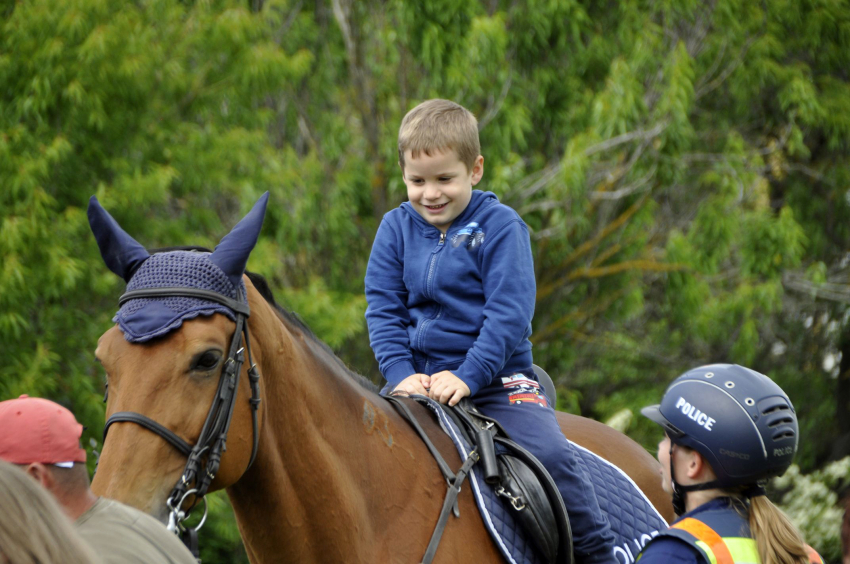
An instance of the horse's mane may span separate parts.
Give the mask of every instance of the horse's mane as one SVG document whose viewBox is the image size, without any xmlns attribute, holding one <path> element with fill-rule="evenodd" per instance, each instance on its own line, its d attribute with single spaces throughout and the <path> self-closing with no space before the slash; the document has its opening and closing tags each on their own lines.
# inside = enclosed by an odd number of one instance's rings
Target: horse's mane
<svg viewBox="0 0 850 564">
<path fill-rule="evenodd" d="M 294 312 L 288 310 L 278 304 L 275 299 L 273 293 L 264 277 L 256 273 L 245 270 L 246 274 L 260 294 L 286 322 L 292 325 L 317 344 L 335 360 L 352 379 L 367 390 L 378 393 L 379 388 L 367 378 L 349 369 L 327 344 L 317 337 L 305 322 Z M 197 246 L 176 246 L 163 248 L 147 249 L 150 254 L 174 251 L 188 251 L 211 252 L 208 248 Z"/>
<path fill-rule="evenodd" d="M 373 392 L 377 393 L 379 389 L 375 384 L 365 377 L 349 369 L 327 344 L 318 338 L 304 321 L 294 312 L 289 311 L 277 304 L 266 280 L 259 274 L 247 271 L 245 273 L 263 298 L 287 321 L 295 326 L 323 348 L 331 357 L 337 361 L 347 374 L 363 387 Z"/>
</svg>

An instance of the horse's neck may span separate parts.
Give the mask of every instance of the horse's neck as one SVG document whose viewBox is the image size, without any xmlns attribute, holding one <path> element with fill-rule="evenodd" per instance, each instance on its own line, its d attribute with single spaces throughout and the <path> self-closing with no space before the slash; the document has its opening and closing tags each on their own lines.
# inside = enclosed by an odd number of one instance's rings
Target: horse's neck
<svg viewBox="0 0 850 564">
<path fill-rule="evenodd" d="M 252 468 L 229 491 L 246 547 L 253 562 L 263 562 L 260 553 L 268 554 L 270 543 L 280 546 L 275 561 L 358 561 L 357 551 L 375 543 L 388 529 L 387 501 L 409 498 L 409 485 L 419 480 L 442 480 L 438 473 L 434 478 L 432 466 L 423 467 L 422 446 L 406 426 L 399 425 L 393 415 L 386 412 L 387 403 L 356 383 L 337 360 L 309 336 L 282 330 L 281 334 L 254 337 L 265 354 L 261 361 L 264 412 L 258 456 Z M 267 351 L 278 351 L 277 355 L 268 355 Z"/>
</svg>

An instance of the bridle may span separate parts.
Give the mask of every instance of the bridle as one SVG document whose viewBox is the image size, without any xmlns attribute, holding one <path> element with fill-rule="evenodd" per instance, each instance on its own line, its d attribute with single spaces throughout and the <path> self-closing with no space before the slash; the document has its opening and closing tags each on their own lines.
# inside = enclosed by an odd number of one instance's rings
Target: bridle
<svg viewBox="0 0 850 564">
<path fill-rule="evenodd" d="M 193 447 L 171 430 L 143 415 L 135 412 L 125 411 L 115 413 L 106 420 L 103 437 L 104 445 L 110 424 L 117 422 L 131 422 L 142 426 L 163 438 L 188 459 L 181 477 L 172 490 L 166 502 L 169 512 L 168 529 L 177 534 L 197 557 L 197 532 L 206 520 L 207 509 L 205 496 L 218 471 L 222 454 L 226 449 L 226 441 L 235 405 L 242 366 L 246 350 L 249 364 L 248 375 L 252 394 L 249 401 L 252 409 L 253 439 L 252 452 L 246 471 L 254 462 L 258 448 L 258 409 L 260 402 L 259 381 L 260 377 L 251 354 L 247 322 L 250 312 L 247 300 L 241 289 L 236 289 L 241 300 L 234 300 L 214 291 L 183 287 L 163 287 L 128 291 L 119 298 L 119 307 L 130 300 L 139 298 L 190 297 L 213 301 L 228 307 L 235 314 L 236 326 L 215 395 L 198 440 Z M 204 499 L 204 515 L 196 527 L 188 527 L 183 524 L 199 499 Z M 193 505 L 186 512 L 182 508 L 183 504 L 190 495 L 196 496 Z"/>
</svg>

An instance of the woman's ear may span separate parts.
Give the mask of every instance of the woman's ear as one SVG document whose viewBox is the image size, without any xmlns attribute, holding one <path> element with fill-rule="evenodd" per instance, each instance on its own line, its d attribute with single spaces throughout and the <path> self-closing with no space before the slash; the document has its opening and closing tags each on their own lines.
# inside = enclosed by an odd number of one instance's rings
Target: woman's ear
<svg viewBox="0 0 850 564">
<path fill-rule="evenodd" d="M 696 482 L 705 482 L 714 480 L 716 477 L 709 463 L 700 453 L 695 450 L 691 450 L 688 454 L 687 475 L 690 479 Z"/>
</svg>

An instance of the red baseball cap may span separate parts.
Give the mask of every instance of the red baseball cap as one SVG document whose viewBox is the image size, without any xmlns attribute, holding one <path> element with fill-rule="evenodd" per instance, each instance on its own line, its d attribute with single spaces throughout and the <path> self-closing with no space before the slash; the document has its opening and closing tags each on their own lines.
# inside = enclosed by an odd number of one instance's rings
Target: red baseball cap
<svg viewBox="0 0 850 564">
<path fill-rule="evenodd" d="M 74 462 L 86 462 L 86 452 L 80 445 L 83 426 L 77 422 L 74 416 L 70 411 L 58 404 L 49 400 L 22 395 L 17 399 L 0 402 L 0 459 L 15 464 L 43 463 L 68 468 L 72 467 Z"/>
</svg>

